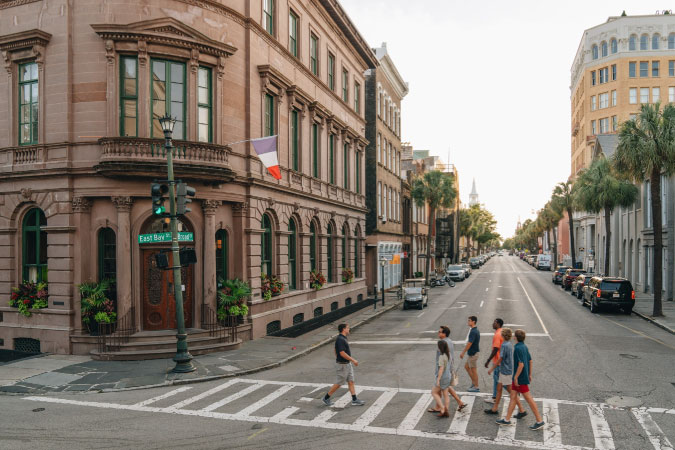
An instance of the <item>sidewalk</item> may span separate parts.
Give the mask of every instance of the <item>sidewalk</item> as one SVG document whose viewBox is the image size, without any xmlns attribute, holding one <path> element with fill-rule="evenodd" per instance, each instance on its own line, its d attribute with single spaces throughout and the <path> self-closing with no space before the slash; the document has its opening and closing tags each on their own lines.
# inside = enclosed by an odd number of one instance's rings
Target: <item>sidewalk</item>
<svg viewBox="0 0 675 450">
<path fill-rule="evenodd" d="M 653 295 L 642 293 L 636 293 L 636 299 L 633 311 L 636 315 L 673 334 L 675 334 L 675 301 L 662 300 L 662 311 L 665 316 L 656 318 L 652 316 L 653 308 Z"/>
<path fill-rule="evenodd" d="M 333 341 L 337 335 L 337 322 L 317 329 L 296 338 L 266 337 L 244 342 L 238 350 L 196 356 L 193 361 L 197 371 L 186 374 L 175 374 L 171 372 L 175 364 L 171 359 L 135 361 L 96 361 L 86 356 L 66 355 L 42 355 L 0 365 L 0 393 L 33 394 L 67 391 L 104 391 L 147 388 L 161 386 L 185 384 L 250 374 L 277 367 L 311 352 Z M 339 320 L 351 323 L 350 328 L 354 329 L 399 306 L 395 293 L 387 295 L 384 309 L 379 301 L 376 309 L 367 307 Z"/>
</svg>

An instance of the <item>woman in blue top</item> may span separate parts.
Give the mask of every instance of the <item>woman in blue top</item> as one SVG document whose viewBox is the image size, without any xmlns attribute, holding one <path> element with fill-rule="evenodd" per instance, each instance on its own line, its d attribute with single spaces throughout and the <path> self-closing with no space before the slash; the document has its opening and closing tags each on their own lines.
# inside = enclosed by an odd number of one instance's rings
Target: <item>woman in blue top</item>
<svg viewBox="0 0 675 450">
<path fill-rule="evenodd" d="M 498 365 L 499 369 L 499 377 L 495 402 L 492 408 L 483 410 L 487 414 L 498 414 L 498 409 L 502 394 L 502 388 L 506 388 L 510 397 L 514 365 L 513 351 L 514 347 L 511 341 L 512 335 L 512 329 L 504 327 L 501 332 L 503 339 L 503 343 L 500 348 L 499 357 L 496 364 L 487 373 L 491 374 Z M 528 414 L 523 409 L 518 397 L 516 397 L 516 402 L 519 412 L 515 416 L 518 420 Z"/>
</svg>

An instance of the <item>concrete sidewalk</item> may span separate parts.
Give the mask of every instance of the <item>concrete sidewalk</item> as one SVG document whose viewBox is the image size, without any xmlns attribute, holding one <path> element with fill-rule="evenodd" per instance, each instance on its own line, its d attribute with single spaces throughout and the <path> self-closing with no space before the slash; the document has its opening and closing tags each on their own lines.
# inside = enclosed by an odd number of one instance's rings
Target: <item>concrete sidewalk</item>
<svg viewBox="0 0 675 450">
<path fill-rule="evenodd" d="M 191 383 L 250 374 L 276 367 L 305 355 L 333 341 L 337 335 L 336 322 L 294 338 L 266 337 L 244 342 L 238 350 L 196 356 L 193 361 L 197 371 L 186 374 L 175 374 L 171 372 L 175 364 L 171 359 L 135 361 L 97 361 L 85 356 L 63 355 L 42 355 L 0 365 L 0 393 L 33 394 L 67 391 L 85 392 L 143 388 Z M 399 306 L 395 293 L 389 293 L 386 299 L 384 309 L 378 301 L 377 309 L 367 307 L 339 320 L 350 323 L 350 328 L 354 329 Z"/>
<path fill-rule="evenodd" d="M 663 317 L 653 317 L 653 295 L 636 292 L 636 299 L 633 311 L 636 315 L 673 334 L 675 334 L 675 301 L 662 300 L 662 307 Z"/>
</svg>

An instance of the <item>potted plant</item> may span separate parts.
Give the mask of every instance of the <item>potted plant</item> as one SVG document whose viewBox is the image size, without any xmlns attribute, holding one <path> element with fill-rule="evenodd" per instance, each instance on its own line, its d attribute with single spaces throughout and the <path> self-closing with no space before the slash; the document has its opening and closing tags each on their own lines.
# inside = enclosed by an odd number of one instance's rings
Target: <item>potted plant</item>
<svg viewBox="0 0 675 450">
<path fill-rule="evenodd" d="M 81 295 L 81 308 L 82 322 L 86 327 L 91 335 L 97 335 L 99 330 L 99 324 L 110 324 L 115 323 L 117 316 L 114 302 L 108 298 L 108 292 L 115 281 L 106 279 L 99 282 L 88 281 L 77 286 Z"/>
<path fill-rule="evenodd" d="M 354 272 L 349 268 L 343 268 L 342 271 L 342 281 L 349 284 L 353 282 L 354 276 Z"/>
<path fill-rule="evenodd" d="M 263 297 L 266 301 L 271 299 L 271 297 L 280 295 L 283 291 L 284 287 L 283 282 L 279 280 L 276 276 L 270 276 L 263 273 L 261 276 L 261 290 Z"/>
<path fill-rule="evenodd" d="M 31 309 L 40 309 L 48 307 L 48 286 L 46 282 L 38 282 L 24 281 L 17 287 L 13 287 L 9 302 L 9 306 L 18 308 L 19 313 L 27 317 L 31 317 Z"/>
<path fill-rule="evenodd" d="M 222 288 L 218 291 L 217 296 L 218 307 L 217 308 L 217 316 L 219 320 L 224 321 L 229 317 L 236 317 L 239 322 L 243 322 L 243 318 L 248 314 L 248 307 L 245 303 L 251 294 L 251 288 L 247 282 L 237 279 L 222 281 Z"/>
<path fill-rule="evenodd" d="M 310 272 L 310 287 L 318 291 L 322 288 L 322 287 L 326 282 L 326 280 L 324 276 L 320 271 L 315 270 Z"/>
</svg>

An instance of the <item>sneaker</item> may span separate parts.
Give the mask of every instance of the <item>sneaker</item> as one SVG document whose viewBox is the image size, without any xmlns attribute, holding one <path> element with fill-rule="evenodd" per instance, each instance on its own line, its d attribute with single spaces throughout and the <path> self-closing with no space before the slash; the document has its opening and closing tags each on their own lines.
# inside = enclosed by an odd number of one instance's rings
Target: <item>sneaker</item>
<svg viewBox="0 0 675 450">
<path fill-rule="evenodd" d="M 544 426 L 545 424 L 545 422 L 541 421 L 543 422 L 537 422 L 529 427 L 532 430 L 538 430 Z"/>
<path fill-rule="evenodd" d="M 505 426 L 512 425 L 512 422 L 504 420 L 505 419 L 500 419 L 496 421 L 497 424 L 501 426 Z"/>
<path fill-rule="evenodd" d="M 470 392 L 475 393 L 480 392 L 480 389 L 476 387 L 474 387 L 472 386 L 471 388 L 467 389 L 467 392 Z"/>
<path fill-rule="evenodd" d="M 484 402 L 490 404 L 494 404 L 496 400 L 496 399 L 492 397 L 489 397 L 484 399 Z"/>
<path fill-rule="evenodd" d="M 325 405 L 330 407 L 334 406 L 334 402 L 329 398 L 325 398 L 324 396 L 323 400 L 322 400 Z"/>
<path fill-rule="evenodd" d="M 518 412 L 514 417 L 517 419 L 521 419 L 526 416 L 528 415 L 527 411 L 520 411 L 522 412 Z"/>
<path fill-rule="evenodd" d="M 494 415 L 498 414 L 498 411 L 495 411 L 491 409 L 484 409 L 484 413 L 491 415 Z"/>
<path fill-rule="evenodd" d="M 361 406 L 365 405 L 365 402 L 357 398 L 358 399 L 352 400 L 351 405 L 354 406 Z"/>
</svg>

